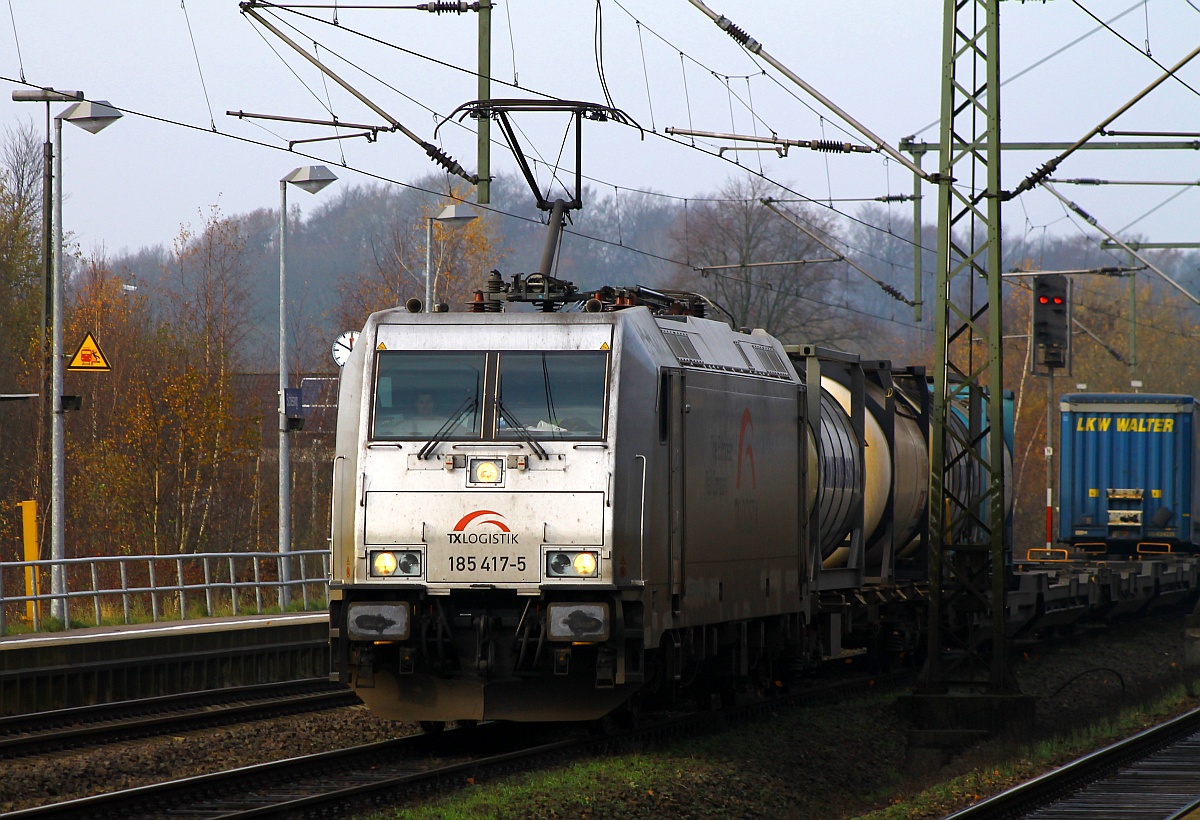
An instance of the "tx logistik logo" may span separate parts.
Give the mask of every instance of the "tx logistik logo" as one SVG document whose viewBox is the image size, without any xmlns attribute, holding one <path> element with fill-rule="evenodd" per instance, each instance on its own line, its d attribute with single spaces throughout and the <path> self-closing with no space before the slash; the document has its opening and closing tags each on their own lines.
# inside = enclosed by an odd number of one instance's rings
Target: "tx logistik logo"
<svg viewBox="0 0 1200 820">
<path fill-rule="evenodd" d="M 748 469 L 750 486 L 756 489 L 756 475 L 753 444 L 754 425 L 749 409 L 745 408 L 742 416 L 738 438 L 738 455 L 736 479 L 736 487 L 741 490 L 742 484 L 743 466 L 744 462 Z"/>
<path fill-rule="evenodd" d="M 452 532 L 448 533 L 450 544 L 518 544 L 518 534 L 513 533 L 504 521 L 504 516 L 496 511 L 486 510 L 476 510 L 465 515 L 458 521 Z M 468 527 L 483 527 L 489 525 L 496 528 L 499 532 L 483 531 L 466 531 Z"/>
</svg>

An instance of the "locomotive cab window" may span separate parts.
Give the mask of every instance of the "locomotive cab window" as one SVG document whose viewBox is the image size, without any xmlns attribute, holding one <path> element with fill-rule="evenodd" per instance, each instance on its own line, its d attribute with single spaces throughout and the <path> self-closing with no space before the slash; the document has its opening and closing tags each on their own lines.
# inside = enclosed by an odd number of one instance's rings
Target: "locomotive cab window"
<svg viewBox="0 0 1200 820">
<path fill-rule="evenodd" d="M 499 354 L 496 435 L 497 439 L 513 439 L 528 435 L 542 439 L 600 439 L 604 433 L 608 356 L 606 351 L 556 351 L 552 352 L 503 352 Z"/>
<path fill-rule="evenodd" d="M 377 361 L 372 431 L 375 439 L 410 439 L 427 440 L 436 435 L 445 440 L 469 440 L 481 438 L 482 394 L 486 354 L 479 352 L 379 351 Z"/>
</svg>

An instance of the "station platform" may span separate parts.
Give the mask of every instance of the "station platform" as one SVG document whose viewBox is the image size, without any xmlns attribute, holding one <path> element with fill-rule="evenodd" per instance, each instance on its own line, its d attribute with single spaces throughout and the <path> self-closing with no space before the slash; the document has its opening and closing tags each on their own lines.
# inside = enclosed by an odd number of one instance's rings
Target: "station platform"
<svg viewBox="0 0 1200 820">
<path fill-rule="evenodd" d="M 0 715 L 20 714 L 185 692 L 328 676 L 328 613 L 322 612 L 222 617 L 133 625 L 109 626 L 0 637 Z"/>
</svg>

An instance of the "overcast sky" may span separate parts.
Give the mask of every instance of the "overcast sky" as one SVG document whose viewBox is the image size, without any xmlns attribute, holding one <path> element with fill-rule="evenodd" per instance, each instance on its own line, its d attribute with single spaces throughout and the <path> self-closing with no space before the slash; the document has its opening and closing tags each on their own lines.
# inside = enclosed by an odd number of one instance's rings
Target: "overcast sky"
<svg viewBox="0 0 1200 820">
<path fill-rule="evenodd" d="M 278 180 L 295 166 L 323 162 L 350 184 L 376 180 L 411 181 L 435 169 L 418 146 L 400 134 L 303 144 L 289 157 L 286 140 L 331 135 L 329 127 L 233 119 L 226 110 L 320 119 L 382 124 L 380 117 L 327 79 L 269 31 L 242 14 L 234 0 L 10 0 L 0 28 L 0 73 L 5 81 L 0 120 L 7 128 L 29 120 L 43 133 L 45 105 L 10 101 L 21 84 L 83 90 L 89 99 L 108 99 L 127 116 L 97 136 L 64 125 L 65 224 L 86 253 L 119 251 L 171 241 L 183 223 L 199 224 L 202 211 L 217 203 L 227 215 L 278 204 Z M 793 148 L 784 159 L 765 152 L 715 155 L 718 143 L 665 137 L 667 127 L 862 143 L 863 138 L 775 70 L 752 58 L 686 0 L 601 0 L 603 69 L 612 102 L 646 130 L 589 121 L 583 129 L 583 166 L 593 185 L 692 197 L 717 190 L 743 164 L 852 215 L 860 205 L 847 199 L 911 193 L 912 174 L 878 154 L 831 155 Z M 1001 91 L 1004 141 L 1076 141 L 1163 73 L 1200 44 L 1200 0 L 1052 0 L 1044 2 L 1001 3 L 1002 77 L 1013 78 Z M 725 14 L 816 89 L 892 145 L 909 134 L 936 143 L 942 30 L 940 2 L 901 3 L 894 0 L 710 0 L 714 11 Z M 422 139 L 432 140 L 436 123 L 475 96 L 476 16 L 406 10 L 340 10 L 311 9 L 263 12 L 337 72 Z M 493 97 L 530 97 L 534 91 L 568 99 L 605 102 L 595 54 L 597 7 L 595 0 L 513 0 L 493 11 Z M 1200 190 L 1176 186 L 1058 186 L 1106 227 L 1154 241 L 1199 241 Z M 1200 179 L 1200 151 L 1080 151 L 1062 165 L 1056 177 L 1194 183 Z M 1199 57 L 1170 79 L 1109 127 L 1129 131 L 1200 131 L 1200 61 Z M 1082 229 L 1048 193 L 1037 189 L 1006 205 L 1005 225 L 1032 238 Z M 564 138 L 562 114 L 517 114 L 529 154 L 554 165 Z M 442 126 L 436 141 L 469 170 L 476 169 L 475 138 L 469 122 Z M 1004 155 L 1004 185 L 1011 188 L 1053 154 L 1023 152 Z M 507 147 L 495 145 L 492 171 L 511 174 L 517 168 Z M 288 200 L 310 210 L 328 191 L 314 198 L 295 190 Z M 1098 27 L 1087 11 L 1111 25 L 1133 45 Z M 933 221 L 934 189 L 926 185 L 925 219 Z M 891 205 L 895 213 L 910 214 L 911 205 Z"/>
</svg>

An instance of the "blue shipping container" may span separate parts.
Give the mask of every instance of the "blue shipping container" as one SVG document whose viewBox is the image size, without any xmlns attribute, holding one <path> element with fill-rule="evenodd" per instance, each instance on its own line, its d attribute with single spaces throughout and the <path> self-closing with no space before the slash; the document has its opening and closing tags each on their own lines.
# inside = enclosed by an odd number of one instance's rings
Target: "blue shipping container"
<svg viewBox="0 0 1200 820">
<path fill-rule="evenodd" d="M 1130 548 L 1142 543 L 1175 545 L 1200 542 L 1193 519 L 1198 504 L 1193 471 L 1197 462 L 1197 399 L 1190 396 L 1158 394 L 1070 394 L 1061 398 L 1060 499 L 1059 539 L 1075 544 L 1104 543 Z"/>
</svg>

